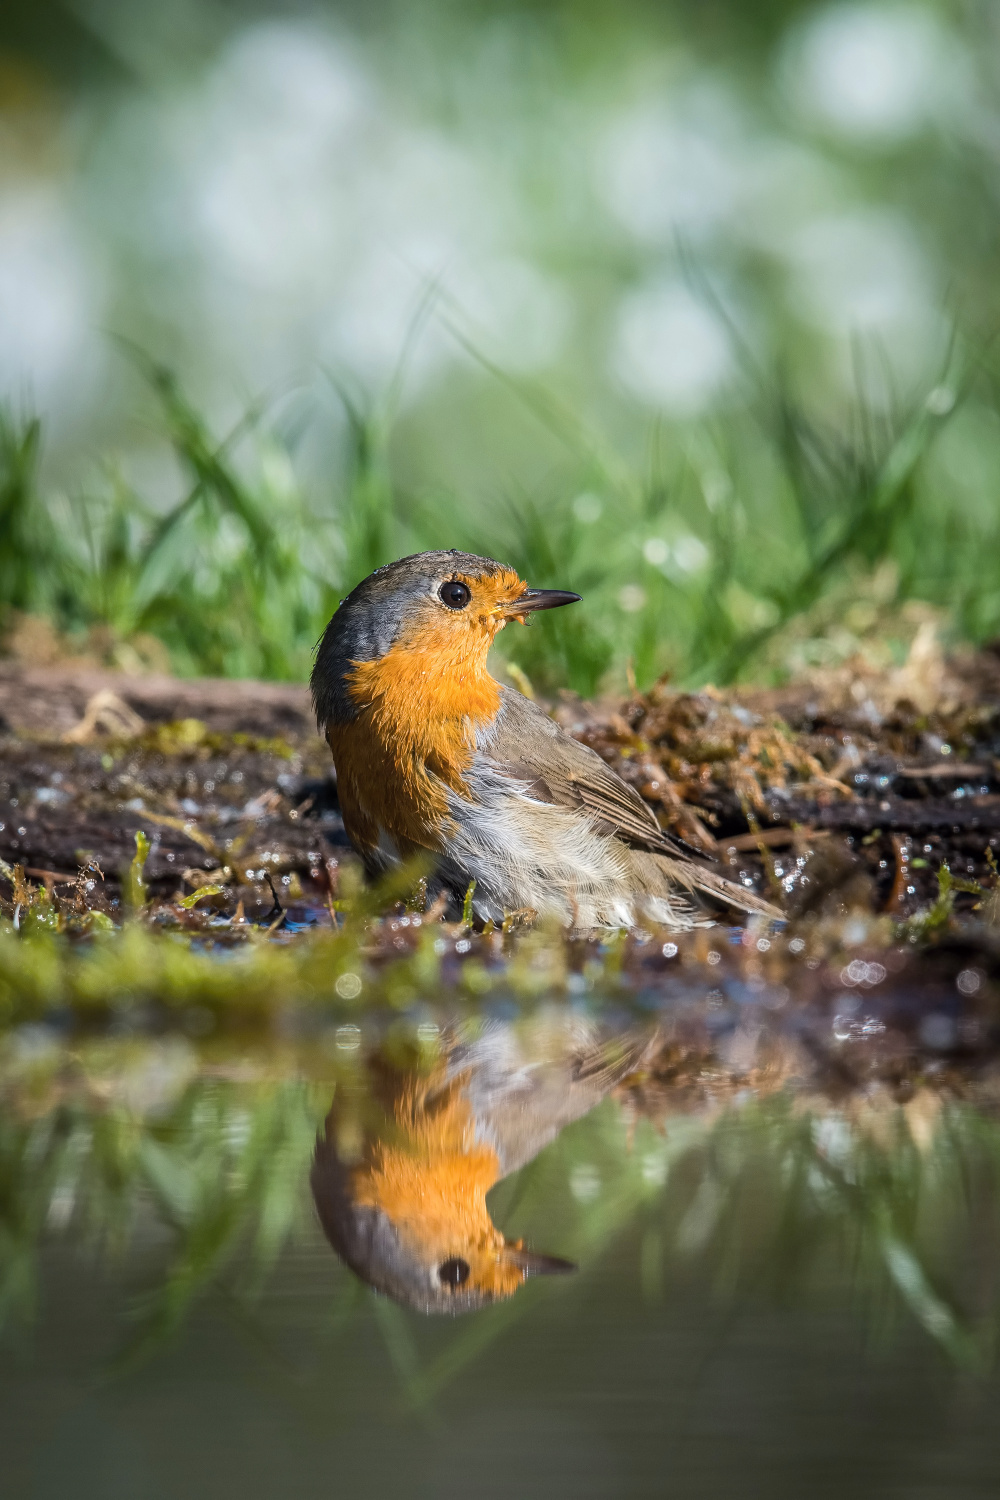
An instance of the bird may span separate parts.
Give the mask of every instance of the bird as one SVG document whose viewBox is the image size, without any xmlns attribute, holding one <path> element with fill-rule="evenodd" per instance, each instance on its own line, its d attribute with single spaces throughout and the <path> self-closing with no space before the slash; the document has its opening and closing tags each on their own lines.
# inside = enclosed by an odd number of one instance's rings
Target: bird
<svg viewBox="0 0 1000 1500">
<path fill-rule="evenodd" d="M 401 1304 L 429 1314 L 467 1312 L 510 1297 L 531 1277 L 571 1273 L 578 1268 L 566 1259 L 533 1251 L 520 1240 L 508 1240 L 493 1224 L 485 1199 L 492 1185 L 534 1159 L 567 1125 L 589 1112 L 617 1085 L 642 1066 L 656 1044 L 656 1023 L 607 1029 L 586 1018 L 551 1005 L 516 1023 L 497 1020 L 442 1031 L 430 1067 L 417 1047 L 407 1053 L 399 1040 L 372 1055 L 354 1083 L 339 1086 L 317 1143 L 311 1173 L 312 1196 L 323 1228 L 334 1251 L 367 1284 Z"/>
<path fill-rule="evenodd" d="M 662 830 L 651 808 L 597 753 L 567 733 L 534 701 L 491 676 L 486 657 L 499 632 L 513 621 L 526 624 L 535 613 L 576 603 L 581 596 L 567 590 L 530 588 L 513 568 L 486 557 L 445 549 L 408 556 L 376 569 L 339 604 L 318 645 L 310 684 L 317 722 L 331 749 L 344 828 L 371 878 L 419 858 L 434 862 L 430 891 L 460 905 L 471 887 L 473 913 L 480 921 L 501 924 L 511 912 L 555 918 L 576 930 L 632 928 L 648 921 L 679 929 L 712 922 L 698 901 L 774 919 L 782 914 L 751 890 L 726 879 L 693 850 Z"/>
</svg>

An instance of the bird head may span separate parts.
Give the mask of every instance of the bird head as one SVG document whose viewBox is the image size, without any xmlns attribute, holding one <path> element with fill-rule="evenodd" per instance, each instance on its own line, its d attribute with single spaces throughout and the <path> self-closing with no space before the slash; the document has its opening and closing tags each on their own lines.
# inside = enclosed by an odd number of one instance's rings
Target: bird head
<svg viewBox="0 0 1000 1500">
<path fill-rule="evenodd" d="M 359 691 L 351 691 L 366 663 L 380 663 L 392 655 L 409 674 L 449 671 L 459 680 L 485 669 L 486 656 L 497 634 L 512 620 L 527 623 L 530 614 L 578 601 L 580 596 L 564 590 L 531 589 L 513 569 L 491 559 L 457 551 L 437 551 L 406 557 L 376 570 L 353 590 L 334 614 L 320 645 L 312 678 L 313 697 L 320 725 L 348 721 L 354 714 Z"/>
</svg>

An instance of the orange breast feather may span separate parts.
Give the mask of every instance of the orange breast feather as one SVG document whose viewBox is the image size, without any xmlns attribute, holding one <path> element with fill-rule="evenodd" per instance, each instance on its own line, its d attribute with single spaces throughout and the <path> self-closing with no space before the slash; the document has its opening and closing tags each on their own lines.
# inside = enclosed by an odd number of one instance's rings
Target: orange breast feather
<svg viewBox="0 0 1000 1500">
<path fill-rule="evenodd" d="M 398 1132 L 393 1141 L 383 1139 L 370 1143 L 367 1163 L 353 1173 L 353 1194 L 357 1203 L 380 1208 L 391 1221 L 402 1243 L 423 1263 L 431 1267 L 457 1254 L 470 1263 L 470 1286 L 494 1296 L 510 1295 L 524 1280 L 519 1268 L 500 1259 L 506 1241 L 490 1220 L 485 1195 L 501 1175 L 496 1151 L 475 1140 L 475 1123 L 469 1103 L 462 1093 L 463 1079 L 457 1079 L 440 1092 L 433 1092 L 433 1081 L 407 1084 L 392 1107 Z"/>
<path fill-rule="evenodd" d="M 476 729 L 492 721 L 500 707 L 500 688 L 486 669 L 485 658 L 495 630 L 470 621 L 459 628 L 450 620 L 431 619 L 399 640 L 380 660 L 356 663 L 348 678 L 348 690 L 359 711 L 348 725 L 329 724 L 327 735 L 337 770 L 340 805 L 349 837 L 363 847 L 376 848 L 382 830 L 393 839 L 402 855 L 442 847 L 447 815 L 447 789 L 461 796 L 469 796 L 464 777 L 474 752 Z"/>
</svg>

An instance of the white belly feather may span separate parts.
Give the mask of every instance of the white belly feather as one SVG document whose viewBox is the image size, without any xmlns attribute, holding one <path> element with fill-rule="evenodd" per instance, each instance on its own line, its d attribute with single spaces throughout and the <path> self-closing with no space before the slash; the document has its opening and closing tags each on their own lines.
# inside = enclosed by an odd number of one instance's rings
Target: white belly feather
<svg viewBox="0 0 1000 1500">
<path fill-rule="evenodd" d="M 584 814 L 532 798 L 528 785 L 501 774 L 478 756 L 468 776 L 473 801 L 451 795 L 448 802 L 454 825 L 442 871 L 476 883 L 474 905 L 481 916 L 501 921 L 506 911 L 529 907 L 579 927 L 627 927 L 644 917 L 673 925 L 689 925 L 691 918 L 683 901 L 659 895 L 636 895 L 629 865 L 629 852 L 618 840 L 596 830 Z"/>
</svg>

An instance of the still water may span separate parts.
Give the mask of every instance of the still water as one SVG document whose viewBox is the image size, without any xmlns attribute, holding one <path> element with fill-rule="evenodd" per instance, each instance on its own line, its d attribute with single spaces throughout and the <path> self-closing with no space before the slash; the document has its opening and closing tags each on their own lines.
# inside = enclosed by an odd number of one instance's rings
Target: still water
<svg viewBox="0 0 1000 1500">
<path fill-rule="evenodd" d="M 177 1497 L 366 1496 L 994 1496 L 1000 1483 L 995 1334 L 1000 1306 L 1000 1131 L 989 1111 L 930 1088 L 831 1098 L 788 1078 L 732 1090 L 721 1076 L 694 1090 L 663 1055 L 655 1021 L 548 1009 L 526 1020 L 339 1030 L 307 1043 L 244 1038 L 209 1044 L 178 1036 L 63 1041 L 32 1027 L 5 1040 L 0 1138 L 0 1463 L 5 1497 L 161 1500 Z"/>
</svg>

